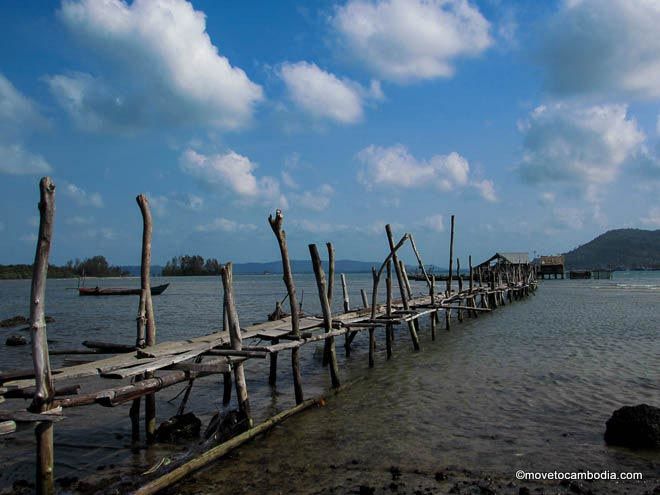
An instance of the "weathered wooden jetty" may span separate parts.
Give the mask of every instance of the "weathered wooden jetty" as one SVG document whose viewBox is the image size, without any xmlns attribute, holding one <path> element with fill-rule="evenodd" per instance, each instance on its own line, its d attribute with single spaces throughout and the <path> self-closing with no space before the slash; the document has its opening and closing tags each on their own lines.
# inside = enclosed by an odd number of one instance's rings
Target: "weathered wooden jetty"
<svg viewBox="0 0 660 495">
<path fill-rule="evenodd" d="M 224 382 L 223 403 L 228 405 L 234 388 L 239 416 L 243 422 L 243 432 L 219 444 L 212 445 L 191 458 L 166 467 L 150 470 L 134 493 L 156 493 L 290 416 L 317 403 L 319 398 L 305 399 L 299 353 L 305 345 L 324 341 L 323 365 L 328 368 L 333 391 L 342 388 L 337 358 L 336 339 L 343 336 L 344 351 L 349 356 L 354 338 L 360 332 L 367 331 L 369 336 L 368 366 L 375 366 L 376 337 L 384 334 L 387 359 L 392 356 L 395 330 L 408 329 L 414 351 L 420 351 L 420 320 L 427 319 L 433 341 L 443 318 L 445 330 L 450 330 L 454 320 L 463 321 L 529 295 L 536 290 L 536 274 L 529 263 L 490 263 L 495 257 L 475 267 L 468 256 L 469 277 L 466 283 L 461 276 L 454 285 L 454 215 L 451 219 L 449 273 L 444 287 L 436 286 L 435 276 L 427 274 L 412 234 L 407 233 L 397 240 L 389 224 L 385 228 L 389 252 L 380 266 L 372 268 L 372 292 L 362 291 L 362 305 L 352 307 L 345 275 L 341 274 L 343 312 L 332 315 L 331 304 L 334 294 L 334 247 L 327 242 L 328 274 L 324 271 L 317 245 L 309 245 L 322 313 L 318 315 L 301 315 L 283 226 L 284 216 L 279 210 L 268 219 L 279 246 L 290 315 L 250 326 L 241 326 L 235 300 L 231 263 L 221 265 L 223 319 L 217 331 L 184 341 L 156 342 L 156 322 L 151 296 L 150 279 L 152 220 L 147 198 L 143 195 L 136 197 L 143 219 L 141 286 L 136 323 L 136 345 L 84 342 L 90 354 L 111 353 L 109 357 L 55 370 L 51 370 L 46 333 L 45 312 L 46 272 L 53 233 L 55 205 L 55 185 L 47 176 L 40 181 L 40 222 L 30 300 L 30 321 L 34 369 L 0 374 L 0 397 L 33 399 L 28 410 L 0 409 L 0 434 L 12 431 L 16 422 L 34 423 L 36 436 L 36 487 L 38 493 L 54 493 L 53 423 L 65 419 L 66 408 L 89 406 L 114 407 L 128 404 L 134 442 L 140 442 L 140 407 L 144 401 L 144 440 L 153 443 L 156 430 L 156 392 L 179 383 L 187 383 L 179 412 L 183 413 L 194 381 L 207 376 L 221 374 Z M 254 359 L 270 359 L 268 383 L 274 387 L 277 379 L 278 355 L 290 352 L 296 405 L 257 425 L 253 424 L 245 375 L 245 362 Z M 400 253 L 405 245 L 410 246 L 426 283 L 426 294 L 414 296 Z M 79 394 L 77 380 L 94 379 L 95 391 Z M 378 299 L 380 283 L 385 283 L 385 299 Z M 267 345 L 252 345 L 254 339 L 267 341 Z M 392 293 L 398 286 L 398 298 Z M 457 272 L 461 261 L 456 259 Z"/>
</svg>

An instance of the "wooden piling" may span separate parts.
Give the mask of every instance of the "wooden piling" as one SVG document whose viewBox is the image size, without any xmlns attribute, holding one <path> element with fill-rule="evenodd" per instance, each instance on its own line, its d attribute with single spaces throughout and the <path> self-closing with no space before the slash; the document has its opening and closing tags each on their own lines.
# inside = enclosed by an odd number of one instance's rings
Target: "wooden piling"
<svg viewBox="0 0 660 495">
<path fill-rule="evenodd" d="M 139 319 L 145 318 L 144 324 L 146 328 L 144 343 L 147 347 L 152 346 L 156 344 L 156 328 L 150 284 L 151 245 L 152 239 L 152 218 L 147 197 L 143 194 L 136 196 L 136 201 L 140 209 L 143 220 L 142 252 L 141 261 L 141 290 L 139 307 L 141 312 Z M 145 434 L 147 442 L 153 442 L 156 428 L 156 409 L 155 394 L 149 394 L 145 396 Z M 154 374 L 148 371 L 144 376 L 145 380 L 151 378 Z"/>
<path fill-rule="evenodd" d="M 220 266 L 220 272 L 226 297 L 230 339 L 230 343 L 232 350 L 238 351 L 242 350 L 242 339 L 240 325 L 233 292 L 233 283 L 232 264 L 228 263 Z M 250 410 L 247 387 L 245 377 L 243 363 L 239 361 L 233 364 L 233 367 L 236 393 L 239 410 L 247 419 L 251 428 L 252 420 Z"/>
<path fill-rule="evenodd" d="M 331 310 L 327 295 L 327 291 L 325 275 L 317 248 L 315 244 L 309 244 L 309 249 L 312 261 L 314 272 L 316 278 L 318 291 L 324 319 L 325 332 L 328 333 L 332 330 L 332 321 Z M 340 386 L 339 374 L 334 342 L 334 337 L 330 337 L 325 340 L 329 343 L 329 363 L 332 385 L 335 389 Z"/>
<path fill-rule="evenodd" d="M 51 409 L 54 393 L 48 347 L 45 317 L 45 298 L 49 255 L 52 241 L 55 207 L 55 186 L 50 177 L 43 177 L 40 182 L 40 201 L 38 206 L 40 215 L 39 231 L 33 268 L 30 302 L 30 328 L 35 378 L 35 392 L 30 408 L 33 412 L 42 413 Z M 53 423 L 46 421 L 38 424 L 35 430 L 37 445 L 36 474 L 36 490 L 38 494 L 54 494 L 54 464 Z"/>
<path fill-rule="evenodd" d="M 430 314 L 431 337 L 432 341 L 436 339 L 436 313 L 434 312 Z M 435 306 L 435 276 L 431 274 L 430 295 L 431 304 Z"/>
<path fill-rule="evenodd" d="M 350 311 L 350 304 L 349 293 L 346 278 L 342 272 L 341 277 L 343 300 L 343 306 L 344 312 Z M 350 331 L 345 334 L 344 348 L 345 346 L 345 354 L 347 357 L 350 356 L 350 345 L 351 341 L 350 336 Z"/>
<path fill-rule="evenodd" d="M 366 309 L 370 308 L 367 295 L 365 290 L 364 289 L 360 289 L 361 296 L 363 305 L 363 308 Z"/>
<path fill-rule="evenodd" d="M 410 310 L 402 274 L 396 253 L 391 227 L 388 223 L 385 227 L 386 232 L 390 249 L 390 256 L 394 265 L 404 310 Z M 419 350 L 420 348 L 419 340 L 414 323 L 409 320 L 408 326 L 414 350 Z"/>
<path fill-rule="evenodd" d="M 283 217 L 281 210 L 277 209 L 274 218 L 271 214 L 268 219 L 270 225 L 277 239 L 280 250 L 283 268 L 283 279 L 287 289 L 291 311 L 292 337 L 300 337 L 299 322 L 299 308 L 297 299 L 295 286 L 291 270 L 285 231 L 282 229 Z M 296 403 L 298 404 L 302 403 L 304 399 L 303 395 L 302 382 L 299 358 L 299 348 L 294 348 L 291 352 L 293 378 Z"/>
<path fill-rule="evenodd" d="M 451 214 L 450 244 L 449 261 L 449 270 L 447 282 L 447 290 L 446 288 L 447 297 L 451 296 L 451 292 L 453 269 L 453 258 L 454 238 L 455 216 Z"/>
<path fill-rule="evenodd" d="M 386 267 L 387 271 L 386 280 L 386 315 L 387 319 L 391 319 L 392 314 L 392 288 L 391 265 L 391 260 L 388 259 Z M 390 359 L 392 355 L 393 326 L 390 322 L 386 326 L 386 346 L 387 358 Z"/>
<path fill-rule="evenodd" d="M 332 304 L 334 283 L 335 259 L 335 252 L 331 242 L 327 242 L 326 245 L 328 253 L 328 266 L 327 289 L 327 296 L 329 307 L 332 308 Z M 330 361 L 330 345 L 329 340 L 326 340 L 324 344 L 323 366 L 327 366 Z"/>
</svg>

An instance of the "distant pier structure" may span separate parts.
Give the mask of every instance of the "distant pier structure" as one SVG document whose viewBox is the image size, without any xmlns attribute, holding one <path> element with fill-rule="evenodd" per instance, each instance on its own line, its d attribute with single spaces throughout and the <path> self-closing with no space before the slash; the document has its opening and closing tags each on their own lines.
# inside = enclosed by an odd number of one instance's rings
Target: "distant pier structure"
<svg viewBox="0 0 660 495">
<path fill-rule="evenodd" d="M 538 268 L 538 275 L 541 279 L 552 278 L 556 279 L 559 278 L 564 279 L 564 269 L 565 261 L 563 255 L 559 255 L 555 256 L 541 256 Z"/>
</svg>

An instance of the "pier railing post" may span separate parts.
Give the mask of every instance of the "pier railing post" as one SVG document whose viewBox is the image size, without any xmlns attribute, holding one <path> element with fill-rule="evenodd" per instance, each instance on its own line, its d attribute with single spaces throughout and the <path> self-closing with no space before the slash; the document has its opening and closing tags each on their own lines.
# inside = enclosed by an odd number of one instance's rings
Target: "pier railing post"
<svg viewBox="0 0 660 495">
<path fill-rule="evenodd" d="M 236 351 L 242 351 L 242 339 L 240 325 L 233 292 L 233 284 L 232 263 L 222 264 L 220 269 L 225 297 L 231 348 Z M 239 361 L 233 364 L 236 393 L 239 410 L 247 420 L 249 427 L 252 427 L 252 420 L 251 416 L 243 363 Z"/>
<path fill-rule="evenodd" d="M 295 286 L 291 270 L 285 231 L 282 230 L 283 216 L 282 211 L 277 209 L 274 218 L 271 214 L 268 219 L 270 225 L 278 241 L 282 260 L 283 270 L 283 279 L 287 289 L 291 313 L 292 336 L 296 337 L 300 337 L 299 322 L 299 308 L 297 299 Z M 304 399 L 303 395 L 302 382 L 299 358 L 299 348 L 293 348 L 291 352 L 293 378 L 296 403 L 298 404 L 302 403 Z"/>
<path fill-rule="evenodd" d="M 317 248 L 315 244 L 309 244 L 309 249 L 312 261 L 314 272 L 316 278 L 320 301 L 323 314 L 325 333 L 331 332 L 332 328 L 332 321 L 331 310 L 327 295 L 327 289 L 325 275 Z M 329 361 L 332 386 L 336 388 L 340 386 L 340 380 L 334 342 L 334 337 L 330 337 L 324 340 L 329 343 Z"/>
<path fill-rule="evenodd" d="M 30 328 L 35 378 L 35 392 L 30 409 L 35 412 L 42 413 L 51 409 L 54 395 L 46 329 L 45 314 L 45 295 L 49 256 L 53 233 L 55 205 L 55 186 L 50 177 L 43 177 L 40 182 L 40 200 L 39 204 L 40 220 L 31 287 L 30 306 Z M 42 422 L 37 425 L 35 432 L 37 444 L 36 475 L 36 490 L 38 494 L 54 494 L 54 465 L 53 422 Z"/>
</svg>

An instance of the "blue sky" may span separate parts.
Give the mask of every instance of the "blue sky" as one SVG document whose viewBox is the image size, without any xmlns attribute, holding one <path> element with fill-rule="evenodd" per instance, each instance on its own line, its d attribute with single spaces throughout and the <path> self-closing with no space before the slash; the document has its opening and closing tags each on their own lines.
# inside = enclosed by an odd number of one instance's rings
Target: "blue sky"
<svg viewBox="0 0 660 495">
<path fill-rule="evenodd" d="M 167 0 L 30 2 L 5 0 L 0 7 L 0 263 L 30 262 L 34 254 L 39 177 L 51 174 L 57 185 L 57 215 L 53 262 L 103 253 L 113 264 L 138 264 L 141 220 L 134 197 L 143 191 L 149 195 L 155 219 L 154 260 L 161 263 L 178 254 L 196 253 L 228 262 L 277 260 L 277 245 L 265 219 L 281 206 L 293 257 L 308 258 L 307 243 L 333 241 L 339 258 L 378 260 L 387 250 L 383 224 L 391 222 L 396 233 L 413 232 L 426 262 L 447 265 L 449 215 L 457 216 L 457 254 L 482 259 L 496 251 L 564 252 L 613 227 L 660 228 L 660 36 L 660 4 L 647 0 L 568 0 L 553 2 L 486 0 L 387 0 L 232 2 Z"/>
</svg>

